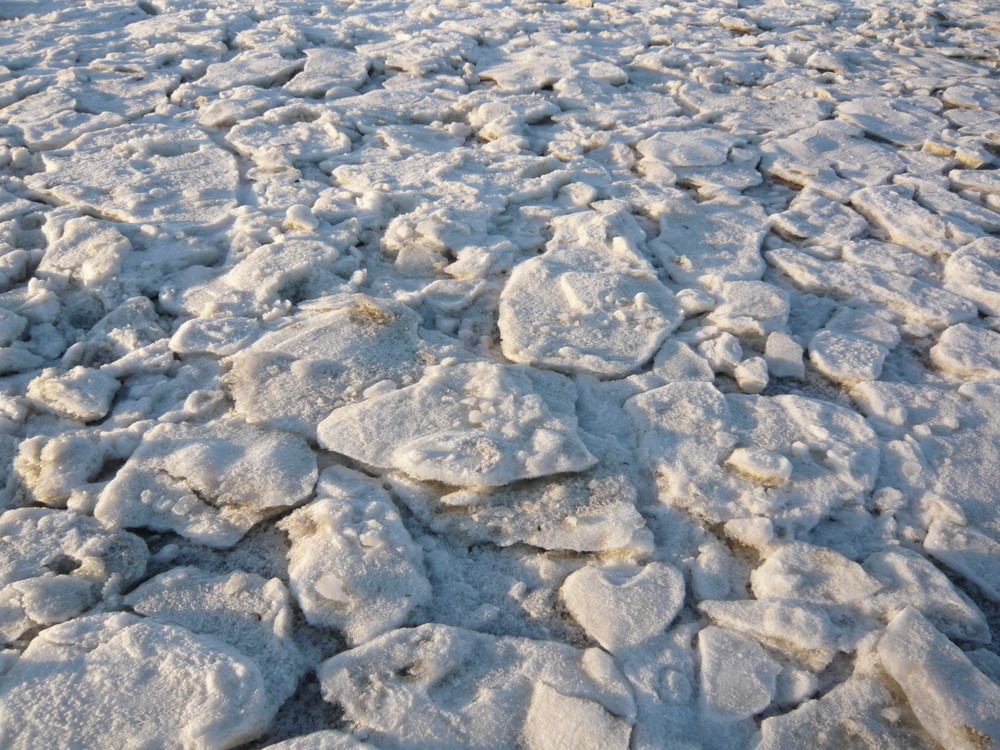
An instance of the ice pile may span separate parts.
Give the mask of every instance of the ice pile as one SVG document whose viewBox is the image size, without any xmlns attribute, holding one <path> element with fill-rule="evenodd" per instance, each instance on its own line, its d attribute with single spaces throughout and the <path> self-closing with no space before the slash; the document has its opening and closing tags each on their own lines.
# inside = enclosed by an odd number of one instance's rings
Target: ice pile
<svg viewBox="0 0 1000 750">
<path fill-rule="evenodd" d="M 1000 14 L 976 0 L 895 5 L 884 0 L 541 2 L 219 0 L 0 1 L 0 748 L 186 748 L 260 750 L 596 750 L 862 748 L 985 750 L 1000 744 L 1000 501 Z"/>
</svg>

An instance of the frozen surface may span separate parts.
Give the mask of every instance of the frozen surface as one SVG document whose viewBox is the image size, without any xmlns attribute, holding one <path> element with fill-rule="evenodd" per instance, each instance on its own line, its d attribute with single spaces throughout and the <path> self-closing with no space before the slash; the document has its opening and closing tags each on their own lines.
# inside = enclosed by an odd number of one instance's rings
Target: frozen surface
<svg viewBox="0 0 1000 750">
<path fill-rule="evenodd" d="M 0 747 L 287 750 L 799 750 L 987 750 L 1000 742 L 1000 18 L 995 5 L 977 0 L 685 0 L 658 2 L 187 0 L 0 0 Z"/>
</svg>

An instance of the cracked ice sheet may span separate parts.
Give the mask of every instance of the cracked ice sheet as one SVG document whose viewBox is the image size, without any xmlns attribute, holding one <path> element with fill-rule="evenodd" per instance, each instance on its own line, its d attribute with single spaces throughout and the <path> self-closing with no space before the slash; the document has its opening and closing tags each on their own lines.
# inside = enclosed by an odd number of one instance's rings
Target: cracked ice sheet
<svg viewBox="0 0 1000 750">
<path fill-rule="evenodd" d="M 252 8 L 216 0 L 110 0 L 94 3 L 0 1 L 0 483 L 2 573 L 0 690 L 27 708 L 0 745 L 129 747 L 115 728 L 143 721 L 140 741 L 179 746 L 435 748 L 476 744 L 596 748 L 978 747 L 997 742 L 995 722 L 977 710 L 995 701 L 997 608 L 1000 519 L 996 498 L 1000 198 L 996 11 L 969 0 L 905 9 L 881 0 L 721 7 L 712 1 L 610 3 L 256 2 Z M 143 619 L 100 624 L 99 654 L 69 631 L 129 606 Z M 332 656 L 339 676 L 326 704 L 312 670 Z M 151 674 L 156 694 L 119 689 L 136 673 Z M 54 715 L 80 736 L 34 735 Z M 234 673 L 248 693 L 218 689 Z M 143 707 L 156 698 L 166 724 Z"/>
</svg>

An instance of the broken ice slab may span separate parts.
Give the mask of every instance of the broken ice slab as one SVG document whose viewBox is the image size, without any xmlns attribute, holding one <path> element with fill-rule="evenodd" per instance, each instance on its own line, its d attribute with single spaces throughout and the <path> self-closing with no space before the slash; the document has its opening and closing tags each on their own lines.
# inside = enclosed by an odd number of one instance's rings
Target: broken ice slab
<svg viewBox="0 0 1000 750">
<path fill-rule="evenodd" d="M 566 578 L 559 593 L 573 617 L 601 646 L 613 654 L 637 645 L 664 632 L 676 616 L 684 602 L 685 588 L 683 574 L 673 566 L 659 561 L 642 566 L 627 565 L 587 566 L 579 569 Z"/>
<path fill-rule="evenodd" d="M 981 750 L 992 746 L 1000 736 L 1000 687 L 977 669 L 963 652 L 914 609 L 908 608 L 895 617 L 878 644 L 878 655 L 887 673 L 899 686 L 917 719 L 926 732 L 944 746 L 962 750 Z"/>
<path fill-rule="evenodd" d="M 958 247 L 982 236 L 982 230 L 962 220 L 940 216 L 924 208 L 914 199 L 912 189 L 897 185 L 865 188 L 851 195 L 851 204 L 882 231 L 889 240 L 926 256 L 947 255 Z"/>
<path fill-rule="evenodd" d="M 747 198 L 721 198 L 699 203 L 682 194 L 671 194 L 656 206 L 659 213 L 660 232 L 656 241 L 650 243 L 651 248 L 676 282 L 682 284 L 692 284 L 707 276 L 721 280 L 756 280 L 762 276 L 765 266 L 760 254 L 760 247 L 769 226 L 768 218 L 757 203 Z"/>
<path fill-rule="evenodd" d="M 28 750 L 41 747 L 86 747 L 98 750 L 115 750 L 131 745 L 137 736 L 158 746 L 224 750 L 254 739 L 266 730 L 268 720 L 265 681 L 257 664 L 232 647 L 212 637 L 197 635 L 184 628 L 125 613 L 89 615 L 45 630 L 34 639 L 0 681 L 0 733 L 11 750 Z"/>
<path fill-rule="evenodd" d="M 430 747 L 476 747 L 485 750 L 553 750 L 573 746 L 595 750 L 627 750 L 636 712 L 631 689 L 609 656 L 598 648 L 579 650 L 559 643 L 489 635 L 444 625 L 428 624 L 417 628 L 392 631 L 358 648 L 338 654 L 319 665 L 318 674 L 325 699 L 342 707 L 348 726 L 377 745 L 398 750 L 419 750 Z"/>
<path fill-rule="evenodd" d="M 359 645 L 403 624 L 414 609 L 429 602 L 431 594 L 423 563 L 423 552 L 410 537 L 390 496 L 374 479 L 342 467 L 327 468 L 320 476 L 316 499 L 284 519 L 280 525 L 289 535 L 289 585 L 306 618 L 312 625 L 336 628 L 344 633 L 351 645 Z"/>
<path fill-rule="evenodd" d="M 869 677 L 860 676 L 846 680 L 818 699 L 807 701 L 791 712 L 767 718 L 762 722 L 759 738 L 753 750 L 785 750 L 791 747 L 812 747 L 824 750 L 841 750 L 856 741 L 863 743 L 861 747 L 876 747 L 882 750 L 931 750 L 931 745 L 915 730 L 902 721 L 903 713 L 890 689 L 879 681 Z"/>
<path fill-rule="evenodd" d="M 837 261 L 821 261 L 801 251 L 790 248 L 777 248 L 766 253 L 768 262 L 788 276 L 799 289 L 818 294 L 825 294 L 844 299 L 854 297 L 866 300 L 874 305 L 891 309 L 913 323 L 923 323 L 936 329 L 977 318 L 978 313 L 974 305 L 966 299 L 912 277 L 893 271 Z"/>
<path fill-rule="evenodd" d="M 226 378 L 234 398 L 237 412 L 251 422 L 293 432 L 314 440 L 317 425 L 335 409 L 363 399 L 369 388 L 376 387 L 384 391 L 412 384 L 427 364 L 438 359 L 433 346 L 423 340 L 419 332 L 420 317 L 406 305 L 386 300 L 376 300 L 360 295 L 313 306 L 288 318 L 285 325 L 260 337 L 254 344 L 234 357 L 232 369 Z"/>
<path fill-rule="evenodd" d="M 398 469 L 415 478 L 461 486 L 501 486 L 516 480 L 587 469 L 597 461 L 578 437 L 575 408 L 576 388 L 567 377 L 518 365 L 506 366 L 479 362 L 464 365 L 428 367 L 417 384 L 339 408 L 319 424 L 318 438 L 322 447 L 382 469 Z"/>
<path fill-rule="evenodd" d="M 592 468 L 575 474 L 527 479 L 499 487 L 442 488 L 431 483 L 418 482 L 397 473 L 390 477 L 394 491 L 416 517 L 435 531 L 472 543 L 486 541 L 504 547 L 522 543 L 543 549 L 594 552 L 615 550 L 640 552 L 649 551 L 652 543 L 651 534 L 636 507 L 639 498 L 633 469 L 629 468 L 630 456 L 611 439 L 601 441 L 591 438 L 587 443 L 602 455 L 600 462 Z"/>
<path fill-rule="evenodd" d="M 46 153 L 43 157 L 45 171 L 31 175 L 26 180 L 30 187 L 63 203 L 73 204 L 115 221 L 169 223 L 203 226 L 213 225 L 226 219 L 235 207 L 238 176 L 235 158 L 197 128 L 159 124 L 131 124 L 83 135 L 67 149 Z"/>
<path fill-rule="evenodd" d="M 944 265 L 944 287 L 976 303 L 981 311 L 989 315 L 1000 316 L 1000 239 L 993 237 L 982 238 L 962 247 L 950 256 Z"/>
<path fill-rule="evenodd" d="M 0 541 L 4 550 L 0 563 L 0 637 L 8 641 L 19 638 L 30 630 L 64 621 L 80 614 L 106 596 L 134 583 L 144 574 L 148 552 L 140 537 L 124 531 L 106 529 L 93 519 L 71 511 L 37 508 L 20 508 L 8 511 L 0 517 Z"/>
<path fill-rule="evenodd" d="M 930 356 L 935 365 L 947 372 L 965 378 L 1000 378 L 1000 333 L 963 323 L 948 328 L 942 333 L 937 342 L 930 350 Z"/>
<path fill-rule="evenodd" d="M 171 570 L 143 583 L 123 598 L 130 611 L 161 623 L 183 627 L 200 636 L 209 636 L 231 646 L 259 667 L 267 696 L 265 712 L 270 720 L 295 691 L 307 665 L 292 637 L 292 613 L 287 590 L 278 578 L 267 579 L 240 570 L 219 575 L 195 567 L 180 567 Z"/>
<path fill-rule="evenodd" d="M 94 515 L 103 522 L 118 527 L 141 527 L 164 531 L 169 530 L 211 547 L 226 547 L 236 543 L 258 521 L 303 501 L 313 491 L 317 476 L 316 457 L 303 438 L 251 425 L 230 416 L 202 424 L 160 424 L 145 433 L 138 447 L 101 494 Z"/>
<path fill-rule="evenodd" d="M 657 279 L 651 268 L 619 272 L 615 268 L 597 270 L 566 255 L 548 256 L 527 260 L 513 271 L 500 299 L 499 325 L 504 353 L 511 360 L 571 373 L 584 372 L 607 377 L 619 377 L 629 374 L 651 358 L 668 333 L 680 322 L 679 310 L 673 296 Z"/>
<path fill-rule="evenodd" d="M 625 406 L 640 435 L 641 453 L 656 477 L 661 500 L 714 524 L 754 516 L 767 516 L 776 524 L 791 529 L 810 529 L 832 508 L 862 503 L 873 486 L 879 463 L 879 443 L 874 433 L 859 415 L 836 405 L 793 395 L 774 396 L 724 395 L 709 383 L 688 382 L 668 385 L 630 399 Z"/>
</svg>

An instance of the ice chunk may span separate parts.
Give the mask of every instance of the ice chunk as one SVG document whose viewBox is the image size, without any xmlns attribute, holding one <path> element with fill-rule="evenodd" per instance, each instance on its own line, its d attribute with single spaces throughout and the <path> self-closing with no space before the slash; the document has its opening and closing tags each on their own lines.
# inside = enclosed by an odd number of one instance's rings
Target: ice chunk
<svg viewBox="0 0 1000 750">
<path fill-rule="evenodd" d="M 417 628 L 392 631 L 356 649 L 340 653 L 320 665 L 318 672 L 325 699 L 340 706 L 350 726 L 386 750 L 417 750 L 428 747 L 473 747 L 510 750 L 520 747 L 535 750 L 566 747 L 565 743 L 576 737 L 586 748 L 626 750 L 635 711 L 631 690 L 607 654 L 597 649 L 579 650 L 561 644 L 508 637 L 497 637 L 437 624 L 428 624 Z"/>
<path fill-rule="evenodd" d="M 978 607 L 929 561 L 915 552 L 902 548 L 894 548 L 871 555 L 862 564 L 866 571 L 886 585 L 868 601 L 868 608 L 877 611 L 887 619 L 891 619 L 908 605 L 914 607 L 938 629 L 950 637 L 968 641 L 989 642 L 991 636 L 985 617 Z"/>
<path fill-rule="evenodd" d="M 783 330 L 787 322 L 789 310 L 788 294 L 770 283 L 755 281 L 735 281 L 723 283 L 721 291 L 722 302 L 706 317 L 712 324 L 739 337 L 765 337 L 770 333 Z"/>
<path fill-rule="evenodd" d="M 732 470 L 762 484 L 777 486 L 783 484 L 791 477 L 792 469 L 792 462 L 783 455 L 765 450 L 739 447 L 725 460 L 725 465 Z"/>
<path fill-rule="evenodd" d="M 698 606 L 713 622 L 727 629 L 751 635 L 774 649 L 785 652 L 816 669 L 822 669 L 831 661 L 843 637 L 842 629 L 834 624 L 824 608 L 814 603 L 796 600 L 776 599 L 763 600 L 701 601 Z"/>
<path fill-rule="evenodd" d="M 338 88 L 357 89 L 368 79 L 368 61 L 360 55 L 351 51 L 334 47 L 322 47 L 305 50 L 306 60 L 303 70 L 294 77 L 284 86 L 284 90 L 295 96 L 320 96 Z"/>
<path fill-rule="evenodd" d="M 672 293 L 660 283 L 652 266 L 636 250 L 645 237 L 630 215 L 620 211 L 584 211 L 553 220 L 554 235 L 543 256 L 524 261 L 512 273 L 500 297 L 498 323 L 504 355 L 515 361 L 568 372 L 585 372 L 606 377 L 618 377 L 629 374 L 649 359 L 682 318 Z"/>
<path fill-rule="evenodd" d="M 932 555 L 974 583 L 986 596 L 994 601 L 1000 602 L 1000 574 L 995 563 L 1000 552 L 1000 543 L 976 529 L 960 526 L 947 520 L 937 519 L 931 523 L 924 541 L 924 548 Z"/>
<path fill-rule="evenodd" d="M 45 408 L 65 417 L 83 422 L 92 422 L 103 418 L 109 411 L 112 401 L 120 386 L 119 380 L 100 370 L 77 366 L 60 375 L 54 367 L 46 370 L 28 384 L 28 396 Z"/>
<path fill-rule="evenodd" d="M 954 170 L 949 173 L 950 182 L 955 188 L 966 189 L 988 194 L 1000 194 L 1000 181 L 994 169 L 987 169 L 983 170 Z"/>
<path fill-rule="evenodd" d="M 760 247 L 768 228 L 768 218 L 758 204 L 746 198 L 723 198 L 697 203 L 685 196 L 670 196 L 657 206 L 659 211 L 660 231 L 658 241 L 651 246 L 674 280 L 682 284 L 696 283 L 700 278 L 710 276 L 727 280 L 757 280 L 763 275 L 764 263 L 760 256 Z"/>
<path fill-rule="evenodd" d="M 720 372 L 728 374 L 732 374 L 742 358 L 743 350 L 738 339 L 727 331 L 698 345 L 698 353 L 704 357 L 714 372 Z"/>
<path fill-rule="evenodd" d="M 73 494 L 95 478 L 104 464 L 104 453 L 94 442 L 79 433 L 49 437 L 39 435 L 21 441 L 13 465 L 14 471 L 35 502 L 54 507 L 65 507 L 68 500 Z"/>
<path fill-rule="evenodd" d="M 446 490 L 396 475 L 392 478 L 395 490 L 415 515 L 439 533 L 455 535 L 470 542 L 488 541 L 504 547 L 523 542 L 543 549 L 591 552 L 610 550 L 648 550 L 652 540 L 643 518 L 636 508 L 639 497 L 634 477 L 623 464 L 629 460 L 625 452 L 605 445 L 605 457 L 594 468 L 577 474 L 524 480 L 496 488 L 481 487 Z"/>
<path fill-rule="evenodd" d="M 974 327 L 968 324 L 962 323 L 949 328 L 942 333 L 937 343 L 930 350 L 931 361 L 945 371 L 964 378 L 1000 378 L 1000 333 Z"/>
<path fill-rule="evenodd" d="M 825 329 L 815 333 L 809 344 L 810 361 L 824 375 L 832 380 L 847 384 L 853 384 L 865 381 L 877 380 L 889 350 L 881 344 L 853 334 Z"/>
<path fill-rule="evenodd" d="M 743 393 L 756 394 L 760 393 L 767 387 L 769 380 L 767 363 L 763 357 L 751 357 L 740 362 L 733 370 L 733 375 Z"/>
<path fill-rule="evenodd" d="M 787 210 L 771 217 L 774 228 L 783 236 L 793 241 L 803 241 L 806 246 L 836 247 L 864 232 L 869 227 L 864 218 L 854 211 L 838 202 L 830 199 L 811 189 L 806 189 L 795 196 Z"/>
<path fill-rule="evenodd" d="M 267 701 L 261 669 L 239 651 L 213 638 L 196 635 L 184 628 L 142 619 L 129 613 L 86 616 L 48 629 L 35 638 L 11 669 L 0 678 L 0 735 L 12 750 L 29 750 L 42 747 L 82 747 L 111 750 L 134 746 L 137 737 L 150 746 L 189 748 L 193 750 L 225 750 L 259 736 L 267 727 Z"/>
<path fill-rule="evenodd" d="M 81 366 L 93 367 L 111 363 L 166 337 L 152 302 L 147 297 L 133 297 L 124 302 L 93 325 L 82 339 L 67 350 L 62 362 L 65 367 Z"/>
<path fill-rule="evenodd" d="M 378 383 L 395 387 L 404 386 L 421 372 L 428 348 L 418 333 L 419 316 L 404 305 L 359 297 L 329 310 L 304 311 L 290 318 L 285 326 L 263 336 L 248 349 L 235 357 L 228 379 L 236 405 L 236 411 L 252 422 L 290 431 L 312 438 L 319 422 L 337 408 L 361 399 L 368 388 Z"/>
<path fill-rule="evenodd" d="M 661 132 L 636 144 L 636 150 L 646 158 L 659 162 L 669 167 L 706 167 L 722 165 L 727 161 L 729 150 L 738 140 L 724 131 L 708 128 L 687 131 L 671 132 Z"/>
<path fill-rule="evenodd" d="M 477 363 L 427 369 L 418 384 L 337 409 L 318 426 L 319 443 L 325 448 L 378 467 L 399 469 L 418 479 L 438 481 L 458 486 L 501 486 L 516 480 L 587 469 L 597 461 L 579 439 L 574 408 L 576 393 L 571 381 L 554 373 L 540 373 L 524 367 Z"/>
<path fill-rule="evenodd" d="M 380 750 L 374 746 L 356 739 L 352 736 L 337 730 L 329 729 L 290 739 L 266 747 L 262 750 Z"/>
<path fill-rule="evenodd" d="M 183 355 L 191 355 L 206 354 L 219 357 L 233 355 L 245 349 L 261 332 L 259 324 L 254 319 L 239 317 L 230 318 L 198 318 L 186 321 L 177 330 L 171 338 L 169 344 L 171 351 Z"/>
<path fill-rule="evenodd" d="M 875 225 L 881 229 L 889 240 L 923 255 L 948 254 L 961 245 L 972 241 L 983 234 L 977 228 L 963 221 L 940 217 L 921 206 L 913 199 L 913 191 L 902 186 L 894 185 L 865 188 L 851 195 L 852 205 Z"/>
<path fill-rule="evenodd" d="M 86 289 L 92 289 L 117 278 L 121 270 L 123 262 L 132 250 L 131 243 L 112 224 L 84 216 L 67 220 L 59 229 L 57 238 L 52 236 L 35 274 L 40 278 L 58 279 L 66 283 L 77 284 Z"/>
<path fill-rule="evenodd" d="M 651 268 L 622 273 L 613 267 L 589 270 L 588 265 L 564 256 L 543 257 L 527 260 L 514 270 L 501 296 L 499 324 L 504 354 L 511 360 L 568 372 L 584 372 L 607 377 L 619 377 L 628 374 L 650 359 L 665 337 L 680 321 L 679 311 L 671 293 L 657 280 Z"/>
<path fill-rule="evenodd" d="M 597 702 L 586 698 L 563 694 L 557 689 L 539 681 L 534 686 L 524 726 L 525 747 L 531 750 L 561 750 L 569 747 L 590 750 L 603 750 L 607 748 L 628 749 L 631 730 L 629 724 L 611 713 Z"/>
<path fill-rule="evenodd" d="M 115 221 L 192 223 L 207 225 L 223 220 L 236 205 L 235 194 L 238 177 L 235 159 L 198 129 L 160 124 L 131 124 L 84 135 L 75 141 L 71 150 L 47 152 L 43 155 L 46 171 L 28 177 L 31 188 L 62 202 L 75 204 Z"/>
<path fill-rule="evenodd" d="M 981 311 L 987 314 L 996 316 L 1000 315 L 1000 239 L 990 237 L 977 240 L 961 248 L 950 256 L 944 266 L 944 284 L 946 288 L 976 303 Z"/>
<path fill-rule="evenodd" d="M 311 625 L 332 627 L 343 631 L 351 645 L 359 645 L 404 623 L 412 611 L 430 601 L 430 587 L 423 568 L 422 551 L 412 540 L 388 494 L 376 481 L 342 467 L 331 467 L 323 472 L 318 483 L 317 499 L 296 511 L 280 523 L 288 533 L 292 544 L 288 552 L 290 588 Z"/>
<path fill-rule="evenodd" d="M 839 104 L 837 111 L 839 116 L 878 138 L 906 148 L 920 148 L 928 138 L 936 137 L 947 127 L 947 123 L 927 108 L 926 100 L 932 100 L 935 112 L 941 108 L 940 102 L 929 97 L 923 99 L 916 97 L 871 97 L 856 99 Z"/>
<path fill-rule="evenodd" d="M 195 568 L 176 568 L 144 583 L 126 596 L 123 603 L 133 612 L 163 623 L 181 626 L 199 635 L 213 637 L 239 651 L 259 667 L 267 696 L 266 714 L 272 718 L 284 702 L 292 695 L 305 668 L 305 664 L 292 638 L 292 616 L 287 590 L 277 578 L 267 579 L 241 571 L 218 575 Z"/>
<path fill-rule="evenodd" d="M 351 150 L 352 142 L 335 115 L 324 107 L 299 102 L 287 106 L 268 110 L 262 116 L 244 121 L 233 127 L 227 136 L 227 141 L 258 166 L 266 170 L 300 169 L 309 164 L 320 163 Z M 313 221 L 305 229 L 314 228 L 315 217 L 309 216 Z"/>
<path fill-rule="evenodd" d="M 843 246 L 841 256 L 843 260 L 875 268 L 910 276 L 929 275 L 932 271 L 932 264 L 928 259 L 912 251 L 895 244 L 868 239 L 849 243 Z"/>
<path fill-rule="evenodd" d="M 701 662 L 701 695 L 708 713 L 714 718 L 731 720 L 747 718 L 759 713 L 768 707 L 774 699 L 776 690 L 776 679 L 782 667 L 754 640 L 737 632 L 714 626 L 710 626 L 700 631 L 698 638 L 698 650 Z"/>
<path fill-rule="evenodd" d="M 763 564 L 754 570 L 751 576 L 751 583 L 754 594 L 758 599 L 796 599 L 815 603 L 860 604 L 884 587 L 883 583 L 869 574 L 857 563 L 831 549 L 800 542 L 788 542 L 769 553 Z"/>
<path fill-rule="evenodd" d="M 823 121 L 790 137 L 770 141 L 762 146 L 764 171 L 780 179 L 809 188 L 833 200 L 846 203 L 857 188 L 882 184 L 905 169 L 905 165 L 895 151 L 864 137 L 860 129 L 840 121 Z"/>
<path fill-rule="evenodd" d="M 3 308 L 0 308 L 0 347 L 8 347 L 20 337 L 27 327 L 28 323 L 27 319 L 22 316 Z"/>
<path fill-rule="evenodd" d="M 782 377 L 803 378 L 805 373 L 802 359 L 803 351 L 802 346 L 788 335 L 780 332 L 772 332 L 766 340 L 764 355 L 770 374 L 775 377 Z"/>
<path fill-rule="evenodd" d="M 877 306 L 886 307 L 906 317 L 908 321 L 939 328 L 976 318 L 978 313 L 972 303 L 950 292 L 932 286 L 920 280 L 900 273 L 843 262 L 825 262 L 814 258 L 803 252 L 789 248 L 779 248 L 766 253 L 769 263 L 788 275 L 800 289 L 819 294 L 830 294 L 840 298 L 857 297 L 868 301 Z"/>
<path fill-rule="evenodd" d="M 994 744 L 1000 735 L 1000 687 L 976 668 L 962 651 L 937 630 L 914 608 L 906 608 L 892 620 L 878 645 L 878 654 L 886 671 L 903 691 L 910 706 L 925 731 L 943 746 L 964 750 L 981 750 Z"/>
<path fill-rule="evenodd" d="M 224 547 L 234 544 L 259 520 L 303 501 L 312 491 L 317 477 L 316 456 L 302 438 L 250 425 L 229 416 L 203 424 L 161 424 L 148 431 L 131 457 L 101 494 L 95 512 L 96 518 L 116 526 L 170 530 L 209 546 Z"/>
<path fill-rule="evenodd" d="M 694 352 L 689 345 L 674 339 L 668 339 L 659 350 L 654 358 L 652 374 L 664 380 L 664 384 L 674 382 L 686 380 L 699 380 L 710 381 L 714 380 L 714 374 L 708 361 Z"/>
<path fill-rule="evenodd" d="M 17 639 L 31 629 L 64 621 L 78 615 L 98 602 L 104 596 L 131 585 L 144 574 L 148 553 L 141 539 L 127 532 L 107 530 L 91 518 L 69 511 L 35 508 L 22 508 L 7 511 L 0 518 L 0 636 L 7 641 Z"/>
<path fill-rule="evenodd" d="M 902 719 L 903 715 L 890 691 L 877 680 L 866 677 L 856 677 L 841 683 L 821 698 L 804 703 L 795 710 L 780 716 L 769 717 L 762 722 L 759 740 L 753 750 L 783 750 L 809 747 L 818 750 L 860 750 L 870 748 L 885 750 L 931 750 L 929 746 L 917 732 L 907 727 Z"/>
<path fill-rule="evenodd" d="M 676 616 L 684 600 L 684 576 L 670 564 L 654 562 L 639 568 L 620 566 L 586 566 L 568 576 L 559 592 L 571 614 L 600 645 L 613 654 L 641 643 L 665 630 Z"/>
<path fill-rule="evenodd" d="M 879 462 L 878 439 L 861 417 L 838 406 L 792 395 L 774 396 L 724 395 L 710 384 L 690 382 L 668 385 L 630 399 L 625 405 L 640 435 L 642 454 L 656 475 L 661 499 L 713 523 L 757 515 L 770 517 L 776 525 L 812 527 L 828 510 L 842 505 L 859 504 L 872 487 Z"/>
<path fill-rule="evenodd" d="M 258 316 L 266 313 L 284 300 L 298 303 L 325 295 L 343 285 L 343 278 L 339 277 L 341 247 L 354 241 L 356 234 L 354 222 L 345 222 L 348 226 L 325 232 L 323 239 L 289 239 L 284 236 L 278 241 L 256 248 L 218 276 L 206 269 L 189 269 L 174 275 L 161 289 L 161 304 L 171 313 L 203 317 L 211 317 L 224 314 Z M 202 274 L 200 279 L 193 274 Z"/>
</svg>

